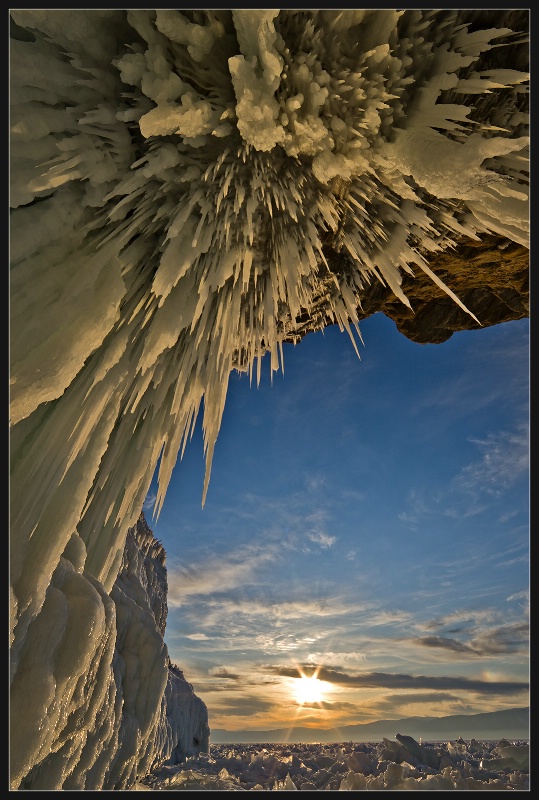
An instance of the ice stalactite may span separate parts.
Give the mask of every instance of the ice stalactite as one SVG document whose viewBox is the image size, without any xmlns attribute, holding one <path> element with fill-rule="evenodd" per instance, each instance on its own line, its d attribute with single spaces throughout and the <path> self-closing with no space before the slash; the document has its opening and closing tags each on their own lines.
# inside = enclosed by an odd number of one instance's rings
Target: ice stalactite
<svg viewBox="0 0 539 800">
<path fill-rule="evenodd" d="M 162 504 L 171 472 L 202 407 L 206 463 L 205 497 L 231 370 L 260 374 L 262 355 L 271 353 L 271 371 L 282 365 L 282 343 L 293 338 L 298 316 L 312 315 L 314 328 L 336 323 L 353 338 L 364 287 L 378 279 L 406 304 L 401 275 L 421 270 L 440 283 L 428 263 L 430 254 L 453 248 L 457 238 L 496 233 L 522 244 L 528 243 L 527 12 L 450 10 L 261 10 L 13 10 L 11 46 L 11 496 L 12 670 L 15 675 L 63 553 L 74 535 L 84 548 L 84 570 L 109 593 L 117 577 L 128 528 L 135 523 L 160 455 L 158 509 Z M 341 272 L 331 268 L 327 249 L 345 254 L 354 268 Z"/>
</svg>

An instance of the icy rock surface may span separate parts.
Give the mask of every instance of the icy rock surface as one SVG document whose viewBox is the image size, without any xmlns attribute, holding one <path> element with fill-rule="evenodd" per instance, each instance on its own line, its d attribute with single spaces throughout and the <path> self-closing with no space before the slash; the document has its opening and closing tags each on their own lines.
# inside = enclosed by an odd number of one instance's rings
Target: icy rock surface
<svg viewBox="0 0 539 800">
<path fill-rule="evenodd" d="M 262 355 L 271 353 L 271 371 L 283 366 L 282 343 L 296 338 L 298 318 L 307 314 L 312 330 L 336 323 L 353 338 L 363 294 L 377 280 L 409 307 L 402 280 L 421 272 L 479 325 L 482 320 L 429 267 L 430 256 L 451 251 L 457 241 L 492 235 L 528 246 L 528 13 L 524 10 L 71 10 L 12 9 L 10 68 L 11 275 L 10 280 L 11 524 L 10 609 L 14 779 L 20 781 L 56 752 L 66 766 L 41 770 L 56 787 L 69 770 L 76 776 L 85 740 L 116 742 L 120 716 L 114 690 L 123 673 L 109 674 L 110 654 L 116 647 L 113 590 L 121 566 L 128 529 L 135 524 L 160 456 L 158 509 L 162 503 L 173 468 L 202 409 L 206 459 L 205 498 L 231 370 L 247 371 L 259 381 Z M 141 705 L 127 708 L 122 734 L 130 764 L 149 758 L 137 736 L 150 735 L 157 683 Z M 138 659 L 165 686 L 164 652 L 149 633 Z M 141 615 L 127 601 L 118 618 L 122 636 L 131 641 L 124 621 Z M 102 750 L 91 768 L 99 776 L 113 769 Z M 25 706 L 25 685 L 36 686 L 36 704 Z M 346 270 L 334 267 L 328 253 L 346 256 Z"/>
<path fill-rule="evenodd" d="M 163 639 L 167 614 L 165 552 L 141 516 L 134 528 L 129 531 L 118 577 L 109 595 L 99 583 L 83 571 L 84 546 L 74 534 L 56 569 L 41 610 L 29 629 L 28 646 L 23 648 L 19 668 L 13 680 L 11 699 L 11 786 L 20 789 L 128 789 L 136 779 L 168 758 L 174 764 L 208 749 L 209 734 L 207 709 L 177 667 L 170 663 Z"/>
<path fill-rule="evenodd" d="M 212 745 L 209 755 L 188 759 L 181 769 L 170 767 L 160 768 L 133 787 L 138 790 L 151 789 L 198 790 L 342 790 L 516 790 L 529 791 L 529 743 L 523 741 L 479 742 L 474 739 L 422 744 L 407 736 L 396 741 L 385 739 L 380 743 L 290 744 Z"/>
</svg>

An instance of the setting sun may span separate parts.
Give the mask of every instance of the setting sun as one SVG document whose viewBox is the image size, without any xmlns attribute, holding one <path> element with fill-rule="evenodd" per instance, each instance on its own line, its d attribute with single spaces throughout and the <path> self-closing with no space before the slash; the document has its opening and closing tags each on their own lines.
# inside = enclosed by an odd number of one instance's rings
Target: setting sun
<svg viewBox="0 0 539 800">
<path fill-rule="evenodd" d="M 321 703 L 324 699 L 327 688 L 327 682 L 317 679 L 318 670 L 311 676 L 307 676 L 300 672 L 300 677 L 294 680 L 293 690 L 298 703 L 303 704 Z"/>
<path fill-rule="evenodd" d="M 296 698 L 300 704 L 311 703 L 317 703 L 322 701 L 323 697 L 322 682 L 314 677 L 309 678 L 303 677 L 296 681 L 295 690 Z"/>
</svg>

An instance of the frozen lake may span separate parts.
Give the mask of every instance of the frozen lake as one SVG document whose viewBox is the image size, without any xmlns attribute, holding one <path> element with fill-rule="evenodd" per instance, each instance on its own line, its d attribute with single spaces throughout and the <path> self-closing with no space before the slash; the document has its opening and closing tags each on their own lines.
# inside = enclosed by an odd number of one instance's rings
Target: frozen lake
<svg viewBox="0 0 539 800">
<path fill-rule="evenodd" d="M 171 789 L 178 790 L 322 790 L 529 790 L 529 742 L 522 740 L 465 741 L 461 739 L 445 742 L 420 742 L 408 736 L 397 734 L 396 739 L 365 743 L 346 742 L 317 744 L 212 744 L 209 753 L 188 760 L 181 765 L 165 766 L 134 786 L 133 790 Z"/>
</svg>

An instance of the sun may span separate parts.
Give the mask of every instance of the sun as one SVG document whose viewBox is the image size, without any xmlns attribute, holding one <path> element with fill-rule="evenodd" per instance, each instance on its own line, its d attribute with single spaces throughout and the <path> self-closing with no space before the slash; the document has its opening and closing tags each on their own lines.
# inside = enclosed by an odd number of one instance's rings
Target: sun
<svg viewBox="0 0 539 800">
<path fill-rule="evenodd" d="M 327 683 L 317 678 L 318 668 L 312 676 L 307 676 L 300 671 L 300 677 L 294 680 L 293 690 L 297 701 L 300 705 L 322 703 L 325 697 Z"/>
<path fill-rule="evenodd" d="M 296 680 L 296 684 L 294 688 L 297 701 L 301 704 L 312 703 L 320 703 L 323 699 L 323 695 L 322 682 L 315 677 L 308 678 L 306 677 L 302 677 Z"/>
</svg>

